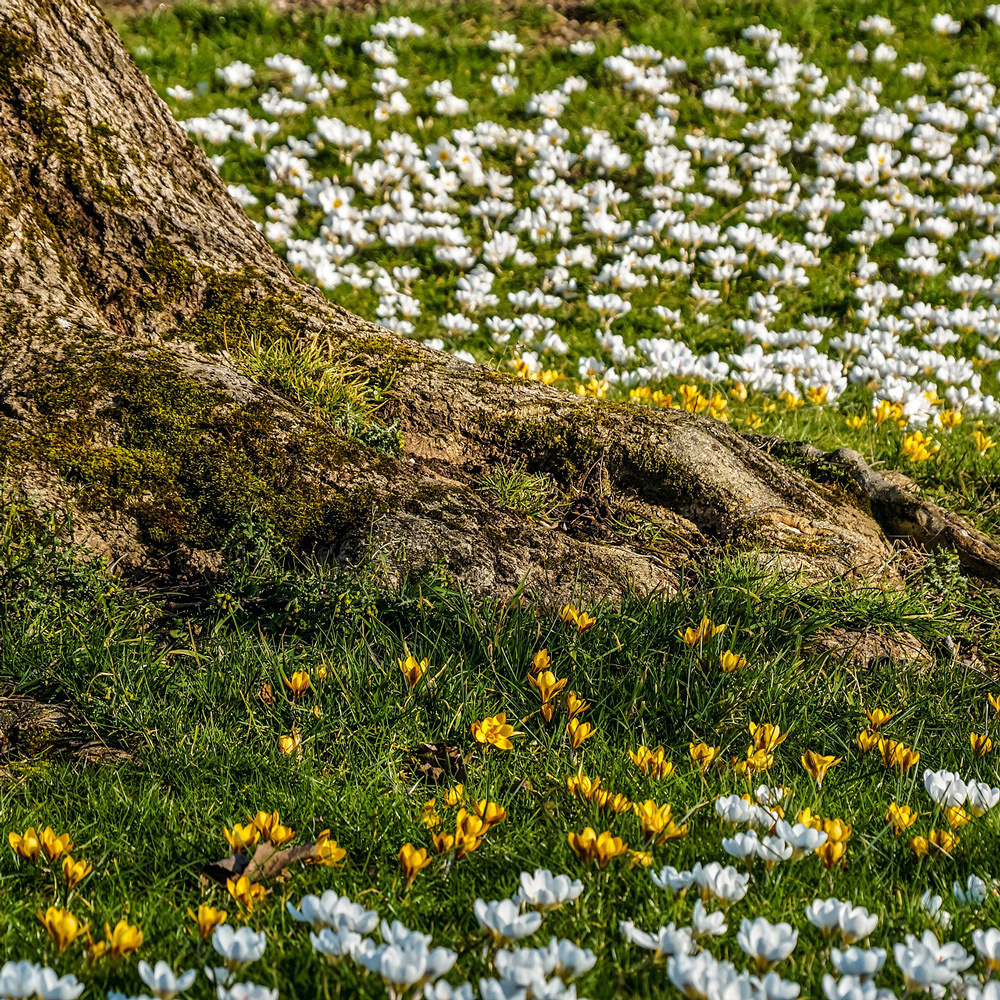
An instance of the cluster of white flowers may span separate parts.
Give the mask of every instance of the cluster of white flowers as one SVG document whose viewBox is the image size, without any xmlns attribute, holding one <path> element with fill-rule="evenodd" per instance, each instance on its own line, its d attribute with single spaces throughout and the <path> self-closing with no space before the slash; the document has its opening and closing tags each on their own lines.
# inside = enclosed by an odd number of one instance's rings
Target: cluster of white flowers
<svg viewBox="0 0 1000 1000">
<path fill-rule="evenodd" d="M 992 787 L 987 783 L 974 780 L 965 781 L 959 774 L 945 770 L 934 771 L 926 768 L 923 777 L 925 790 L 936 805 L 945 808 L 950 807 L 963 808 L 967 807 L 974 816 L 981 817 L 1000 802 L 1000 789 Z"/>
<path fill-rule="evenodd" d="M 736 943 L 752 963 L 750 970 L 740 972 L 732 963 L 715 958 L 706 950 L 699 950 L 699 941 L 727 932 L 724 912 L 707 913 L 701 898 L 695 901 L 691 927 L 677 927 L 672 923 L 649 934 L 628 921 L 621 922 L 621 933 L 628 942 L 652 952 L 657 959 L 666 959 L 669 980 L 686 997 L 699 1000 L 795 1000 L 800 994 L 800 984 L 781 977 L 774 969 L 792 955 L 798 942 L 798 931 L 787 923 L 773 924 L 763 917 L 741 919 Z M 876 986 L 874 980 L 886 964 L 887 950 L 861 946 L 877 928 L 878 917 L 846 900 L 818 898 L 806 907 L 805 918 L 828 939 L 837 938 L 842 947 L 830 946 L 829 957 L 836 975 L 825 973 L 821 983 L 826 1000 L 893 1000 L 893 992 Z M 995 999 L 1000 993 L 995 982 L 964 974 L 976 959 L 957 941 L 942 942 L 929 929 L 920 937 L 907 933 L 904 941 L 893 945 L 892 954 L 909 992 L 928 992 L 942 998 L 949 987 L 953 996 Z M 973 945 L 989 976 L 1000 964 L 1000 931 L 992 928 L 972 931 Z M 669 869 L 653 877 L 656 884 L 669 884 L 678 892 L 700 881 Z"/>
<path fill-rule="evenodd" d="M 506 949 L 500 948 L 537 933 L 546 913 L 578 898 L 583 891 L 583 882 L 539 868 L 534 873 L 522 872 L 517 893 L 511 898 L 488 902 L 477 898 L 473 908 L 477 923 L 497 949 L 492 959 L 498 978 L 480 980 L 479 993 L 482 1000 L 508 1000 L 529 995 L 558 1000 L 575 1000 L 575 989 L 567 984 L 595 966 L 597 956 L 570 941 L 552 938 L 547 947 Z M 426 1000 L 471 1000 L 473 993 L 470 983 L 455 987 L 441 980 L 455 965 L 457 954 L 446 948 L 433 948 L 431 936 L 409 930 L 400 921 L 378 923 L 377 914 L 328 889 L 322 896 L 307 895 L 298 907 L 286 905 L 294 920 L 312 925 L 310 940 L 315 951 L 334 964 L 346 958 L 381 978 L 391 996 L 401 996 L 423 988 Z M 381 942 L 366 937 L 378 924 Z"/>
<path fill-rule="evenodd" d="M 982 366 L 1000 360 L 1000 284 L 995 274 L 1000 244 L 992 234 L 1000 209 L 988 194 L 994 186 L 1000 112 L 993 83 L 976 69 L 955 74 L 946 101 L 914 91 L 906 101 L 881 102 L 887 73 L 917 84 L 924 77 L 923 63 L 896 68 L 898 36 L 887 17 L 862 19 L 847 63 L 870 63 L 874 74 L 831 87 L 833 68 L 812 63 L 775 28 L 753 24 L 742 32 L 747 53 L 715 44 L 691 67 L 648 45 L 628 45 L 589 68 L 591 84 L 621 88 L 623 105 L 636 101 L 635 133 L 644 148 L 637 180 L 631 156 L 603 129 L 585 125 L 576 133 L 559 122 L 589 82 L 577 74 L 520 105 L 538 123 L 525 128 L 469 118 L 469 99 L 444 78 L 423 86 L 431 115 L 466 122 L 427 142 L 431 118 L 415 117 L 411 82 L 398 72 L 399 46 L 425 32 L 405 16 L 378 22 L 361 48 L 372 63 L 373 120 L 401 122 L 385 139 L 324 113 L 265 153 L 266 181 L 284 190 L 266 210 L 265 232 L 294 268 L 324 288 L 376 289 L 378 320 L 392 330 L 472 359 L 493 354 L 526 372 L 537 372 L 571 351 L 564 334 L 596 323 L 591 350 L 577 342 L 576 377 L 631 387 L 674 376 L 716 383 L 729 379 L 762 392 L 799 398 L 811 390 L 831 404 L 852 384 L 871 387 L 878 401 L 898 403 L 908 424 L 930 426 L 944 406 L 977 416 L 1000 414 L 1000 403 L 982 388 Z M 229 107 L 182 124 L 211 147 L 238 141 L 264 149 L 275 134 L 311 109 L 335 106 L 345 80 L 277 52 L 265 66 L 287 83 L 259 95 L 261 109 L 272 121 Z M 628 314 L 639 331 L 657 319 L 671 331 L 710 327 L 720 345 L 743 341 L 739 351 L 696 353 L 685 335 L 626 338 L 610 329 Z M 514 97 L 523 43 L 510 31 L 493 31 L 485 45 L 500 59 L 489 85 L 502 98 Z M 456 272 L 454 308 L 432 317 L 422 307 L 419 278 L 434 280 L 442 268 Z M 825 316 L 807 291 L 825 266 L 850 272 L 850 288 Z M 700 78 L 700 105 L 714 126 L 684 129 L 676 77 L 683 72 Z M 510 281 L 512 268 L 527 284 L 524 304 L 511 299 L 507 316 L 489 289 L 497 275 Z M 435 273 L 400 279 L 400 265 L 418 245 L 432 247 Z M 259 74 L 241 61 L 217 70 L 229 91 L 253 86 Z M 292 238 L 302 204 L 319 209 L 323 217 L 313 238 Z M 962 23 L 940 12 L 926 28 L 958 45 Z M 584 39 L 569 49 L 580 60 L 590 59 L 597 46 Z M 883 253 L 900 231 L 907 234 L 903 256 Z M 923 299 L 924 285 L 946 274 L 931 301 Z M 230 189 L 243 205 L 252 204 L 250 191 L 236 184 Z M 675 299 L 672 308 L 657 303 L 665 287 Z M 193 95 L 189 89 L 171 88 L 175 101 Z M 764 117 L 747 117 L 750 107 L 767 109 Z"/>
</svg>

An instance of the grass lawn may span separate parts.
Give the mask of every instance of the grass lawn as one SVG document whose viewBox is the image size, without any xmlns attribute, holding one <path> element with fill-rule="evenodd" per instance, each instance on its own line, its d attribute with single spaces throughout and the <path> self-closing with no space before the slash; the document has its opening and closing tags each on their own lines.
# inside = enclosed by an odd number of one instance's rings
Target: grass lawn
<svg viewBox="0 0 1000 1000">
<path fill-rule="evenodd" d="M 814 996 L 829 965 L 825 941 L 803 916 L 814 897 L 848 899 L 880 916 L 871 943 L 885 947 L 935 925 L 919 903 L 925 889 L 941 895 L 955 916 L 947 934 L 959 940 L 997 919 L 997 898 L 966 907 L 952 900 L 952 882 L 994 875 L 998 837 L 994 812 L 963 825 L 951 854 L 916 858 L 908 839 L 951 827 L 921 785 L 925 767 L 996 783 L 995 753 L 973 754 L 969 732 L 991 733 L 998 620 L 992 595 L 966 585 L 946 559 L 931 562 L 905 593 L 843 585 L 806 589 L 737 560 L 722 562 L 672 598 L 585 609 L 597 622 L 582 634 L 549 611 L 470 601 L 430 580 L 387 595 L 374 577 L 341 580 L 316 562 L 287 567 L 263 526 L 248 525 L 232 539 L 227 588 L 203 595 L 199 610 L 165 614 L 163 603 L 126 594 L 100 567 L 80 568 L 43 537 L 25 538 L 12 511 L 1 560 L 0 671 L 8 687 L 46 702 L 71 703 L 87 718 L 93 741 L 129 754 L 118 762 L 91 766 L 14 744 L 0 796 L 6 829 L 67 832 L 93 871 L 70 892 L 56 865 L 4 858 L 0 871 L 8 912 L 2 928 L 4 955 L 48 962 L 101 989 L 142 993 L 134 956 L 88 958 L 88 940 L 123 918 L 143 931 L 140 960 L 166 959 L 177 972 L 213 962 L 188 912 L 205 903 L 227 910 L 229 922 L 267 931 L 267 955 L 244 975 L 289 995 L 381 995 L 384 987 L 346 961 L 334 968 L 311 950 L 307 929 L 291 919 L 284 905 L 331 888 L 459 953 L 454 981 L 490 976 L 473 903 L 512 895 L 521 872 L 544 868 L 583 880 L 582 896 L 548 915 L 529 946 L 560 936 L 594 951 L 598 963 L 577 984 L 582 996 L 645 996 L 667 989 L 666 969 L 618 934 L 623 919 L 648 930 L 690 923 L 696 890 L 674 897 L 650 880 L 662 867 L 730 860 L 720 842 L 734 833 L 713 808 L 718 796 L 754 794 L 761 784 L 788 789 L 781 808 L 791 821 L 801 809 L 851 824 L 846 853 L 827 870 L 819 856 L 753 867 L 747 896 L 726 911 L 729 928 L 710 950 L 745 967 L 735 936 L 742 918 L 762 916 L 800 929 L 800 946 L 778 970 Z M 200 871 L 229 854 L 224 832 L 260 811 L 278 810 L 301 844 L 327 828 L 346 853 L 338 867 L 292 865 L 250 909 L 232 899 L 225 886 L 200 884 Z M 433 833 L 452 830 L 457 810 L 444 802 L 457 779 L 423 772 L 419 747 L 443 743 L 463 757 L 464 802 L 495 801 L 507 814 L 466 858 L 434 851 Z M 834 628 L 907 634 L 917 637 L 934 662 L 851 664 L 816 653 L 816 639 Z M 573 796 L 566 780 L 581 773 L 635 802 L 668 803 L 686 834 L 659 846 L 645 838 L 633 811 L 613 812 Z M 919 763 L 904 772 L 884 767 L 878 748 L 862 755 L 855 740 L 874 708 L 893 713 L 881 733 L 920 752 Z M 629 850 L 602 869 L 579 861 L 567 838 L 589 826 L 622 838 Z M 35 914 L 51 905 L 66 906 L 91 929 L 59 955 Z M 547 724 L 528 676 L 541 648 L 566 686 Z M 741 775 L 753 723 L 788 732 L 764 771 Z M 472 724 L 501 711 L 516 728 L 511 751 L 473 740 Z M 567 734 L 564 696 L 570 689 L 589 704 L 580 716 L 594 731 L 574 753 Z M 396 853 L 405 842 L 429 850 L 431 862 L 407 892 Z M 674 772 L 660 779 L 643 774 L 629 755 L 640 746 L 664 747 Z M 818 789 L 799 760 L 808 750 L 841 758 Z M 679 634 L 706 616 L 727 629 L 699 645 L 687 646 Z M 898 838 L 885 819 L 892 803 L 911 806 L 920 817 Z M 409 653 L 430 665 L 412 691 L 396 661 Z M 717 762 L 703 773 L 690 760 L 689 743 L 721 747 Z M 310 675 L 311 688 L 296 699 L 286 684 L 298 670 Z M 724 673 L 719 654 L 730 650 L 747 660 L 744 668 Z M 297 733 L 301 745 L 285 754 L 280 740 Z M 886 969 L 885 986 L 900 987 L 899 972 Z M 212 988 L 200 977 L 192 996 Z"/>
<path fill-rule="evenodd" d="M 856 944 L 885 949 L 929 930 L 973 953 L 973 934 L 1000 921 L 998 810 L 977 808 L 996 791 L 999 622 L 995 592 L 963 578 L 947 555 L 908 568 L 905 589 L 837 582 L 818 587 L 765 570 L 748 553 L 730 552 L 690 576 L 676 595 L 594 606 L 583 582 L 574 614 L 524 600 L 471 600 L 441 575 L 387 588 L 376 566 L 347 575 L 317 558 L 291 558 L 265 522 L 234 524 L 222 578 L 193 592 L 136 594 L 98 562 L 83 562 L 13 505 L 3 510 L 0 547 L 0 817 L 13 842 L 0 859 L 0 953 L 77 976 L 90 996 L 148 994 L 137 963 L 165 960 L 176 973 L 222 963 L 192 916 L 203 905 L 225 910 L 227 925 L 266 933 L 266 952 L 236 976 L 289 998 L 385 996 L 386 985 L 357 961 L 392 931 L 364 931 L 374 943 L 330 963 L 285 906 L 330 889 L 456 953 L 454 968 L 427 996 L 444 1000 L 465 981 L 484 999 L 524 997 L 500 973 L 541 959 L 509 950 L 563 940 L 594 952 L 574 988 L 588 998 L 678 996 L 676 982 L 695 959 L 668 962 L 620 930 L 702 927 L 706 912 L 724 914 L 725 930 L 682 946 L 762 975 L 769 963 L 740 932 L 743 919 L 790 924 L 798 944 L 773 967 L 783 981 L 688 986 L 687 997 L 782 1000 L 829 995 L 840 931 L 827 938 L 805 913 L 815 899 L 848 900 L 879 918 Z M 576 212 L 564 238 L 529 244 L 534 260 L 492 266 L 498 325 L 529 315 L 507 295 L 566 284 L 555 314 L 565 353 L 528 338 L 492 338 L 485 303 L 468 309 L 478 329 L 443 333 L 466 272 L 426 241 L 397 246 L 373 221 L 392 193 L 356 194 L 375 240 L 328 241 L 346 255 L 331 271 L 307 267 L 291 250 L 336 225 L 290 173 L 275 181 L 268 152 L 306 141 L 320 112 L 371 132 L 369 164 L 400 129 L 424 147 L 485 120 L 521 130 L 540 127 L 525 101 L 580 75 L 587 83 L 558 120 L 581 158 L 592 128 L 604 129 L 630 164 L 607 174 L 586 156 L 562 177 L 574 188 L 609 179 L 625 194 L 615 218 L 639 224 L 652 214 L 637 118 L 658 104 L 630 90 L 604 66 L 628 44 L 653 46 L 688 65 L 673 75 L 679 135 L 741 136 L 748 123 L 779 113 L 755 90 L 737 115 L 715 115 L 705 107 L 705 48 L 725 45 L 762 59 L 740 32 L 757 21 L 776 28 L 828 77 L 828 93 L 873 73 L 882 107 L 950 100 L 956 72 L 995 72 L 997 29 L 977 3 L 955 0 L 956 36 L 930 30 L 934 10 L 919 3 L 593 1 L 581 37 L 594 51 L 572 54 L 551 9 L 466 1 L 280 15 L 245 3 L 221 10 L 187 3 L 115 25 L 178 118 L 262 116 L 260 97 L 297 100 L 286 72 L 264 63 L 279 52 L 346 81 L 323 108 L 270 115 L 275 133 L 264 143 L 199 139 L 259 222 L 302 274 L 348 308 L 393 324 L 412 311 L 410 335 L 580 392 L 712 411 L 740 428 L 804 438 L 823 448 L 852 445 L 881 467 L 898 468 L 988 530 L 998 527 L 996 418 L 958 400 L 939 363 L 945 353 L 973 368 L 981 396 L 997 390 L 986 290 L 969 300 L 984 313 L 914 364 L 911 387 L 929 406 L 925 424 L 878 404 L 879 385 L 865 379 L 820 392 L 799 353 L 788 362 L 791 388 L 680 374 L 609 380 L 611 328 L 626 352 L 648 338 L 675 337 L 701 360 L 748 346 L 732 324 L 756 316 L 751 297 L 773 286 L 752 267 L 733 284 L 696 272 L 715 304 L 666 274 L 627 294 L 633 309 L 605 325 L 586 293 L 611 291 L 595 275 L 621 255 Z M 858 249 L 850 239 L 876 192 L 845 183 L 809 286 L 777 287 L 784 306 L 768 318 L 782 336 L 810 312 L 836 321 L 812 346 L 846 367 L 875 355 L 834 348 L 831 337 L 868 330 Z M 476 900 L 506 900 L 538 868 L 582 882 L 579 893 L 518 942 L 491 940 L 476 913 Z M 328 830 L 327 865 L 295 863 L 251 888 L 202 876 L 230 853 L 226 835 L 262 814 L 244 835 L 308 846 Z M 426 32 L 396 45 L 412 112 L 376 121 L 370 29 L 391 15 L 411 16 Z M 870 250 L 884 281 L 900 285 L 900 304 L 959 309 L 964 301 L 941 274 L 920 282 L 899 265 L 917 228 L 906 220 Z M 892 996 L 928 987 L 926 968 L 945 966 L 955 996 L 991 968 L 980 956 L 968 970 L 954 950 L 946 960 L 888 962 L 875 981 Z M 891 17 L 898 62 L 859 66 L 846 56 L 867 14 Z M 519 210 L 533 202 L 533 159 L 512 145 L 484 154 L 484 166 L 508 176 Z M 501 97 L 489 82 L 501 56 L 486 45 L 492 31 L 517 30 L 517 97 Z M 560 502 L 518 468 L 483 485 L 521 504 Z M 347 157 L 324 147 L 303 158 L 315 179 L 361 186 Z M 475 194 L 461 189 L 451 207 L 478 253 L 488 235 Z M 595 273 L 576 272 L 579 296 L 554 271 L 561 248 L 591 247 Z M 9 697 L 72 711 L 71 732 L 57 737 Z M 750 871 L 745 894 L 723 907 L 709 863 Z M 938 248 L 949 267 L 991 227 L 977 217 Z M 426 85 L 447 79 L 469 107 L 455 118 L 437 112 Z M 684 201 L 697 223 L 727 226 L 735 207 Z M 866 156 L 865 111 L 851 106 L 836 122 Z M 952 802 L 925 770 L 985 783 Z M 815 117 L 806 96 L 782 112 L 798 140 Z M 784 160 L 794 183 L 814 184 L 818 167 L 795 150 Z M 256 73 L 252 87 L 229 86 L 215 73 L 240 59 Z M 802 219 L 781 215 L 767 224 L 782 240 L 806 239 Z M 950 204 L 954 186 L 926 178 L 913 182 L 921 196 Z M 663 889 L 667 868 L 703 873 L 688 891 Z M 748 868 L 739 858 L 750 817 L 763 853 Z M 875 986 L 845 981 L 837 1000 L 875 1000 Z M 408 880 L 398 854 L 408 844 L 428 863 Z M 416 308 L 387 276 L 409 265 Z M 971 127 L 954 140 L 956 163 L 979 148 Z M 206 999 L 216 989 L 200 971 L 184 996 Z M 48 830 L 72 840 L 38 849 L 27 832 Z M 0 997 L 26 995 L 10 969 L 0 975 Z M 266 1000 L 250 987 L 219 992 L 222 1000 Z M 586 828 L 606 836 L 597 861 L 588 856 Z M 851 645 L 874 637 L 889 645 L 852 658 Z M 301 199 L 287 221 L 275 217 L 279 197 Z M 920 456 L 911 436 L 920 431 L 941 447 Z M 771 856 L 813 836 L 800 859 Z M 75 986 L 64 983 L 43 1000 L 75 1000 Z M 552 979 L 530 995 L 571 996 Z M 899 335 L 906 350 L 925 344 L 912 327 Z M 927 71 L 919 81 L 898 71 L 919 60 Z M 476 835 L 476 810 L 495 821 Z M 656 308 L 679 311 L 665 327 Z M 417 984 L 389 995 L 416 997 Z"/>
</svg>

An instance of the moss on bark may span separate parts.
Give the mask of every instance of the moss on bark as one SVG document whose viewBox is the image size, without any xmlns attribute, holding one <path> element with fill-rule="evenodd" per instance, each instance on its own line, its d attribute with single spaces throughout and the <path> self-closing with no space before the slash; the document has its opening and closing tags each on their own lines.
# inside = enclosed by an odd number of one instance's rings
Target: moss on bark
<svg viewBox="0 0 1000 1000">
<path fill-rule="evenodd" d="M 82 510 L 116 510 L 137 520 L 144 543 L 159 549 L 185 543 L 198 547 L 214 547 L 241 516 L 255 512 L 271 521 L 292 547 L 333 541 L 345 528 L 356 527 L 370 505 L 371 496 L 335 495 L 321 476 L 357 458 L 336 434 L 316 425 L 291 431 L 280 419 L 272 402 L 256 401 L 237 406 L 221 389 L 204 384 L 183 371 L 178 360 L 164 351 L 123 356 L 120 351 L 79 348 L 36 372 L 30 401 L 43 418 L 41 432 L 0 442 L 0 461 L 7 458 L 17 465 L 40 461 L 73 486 Z"/>
</svg>

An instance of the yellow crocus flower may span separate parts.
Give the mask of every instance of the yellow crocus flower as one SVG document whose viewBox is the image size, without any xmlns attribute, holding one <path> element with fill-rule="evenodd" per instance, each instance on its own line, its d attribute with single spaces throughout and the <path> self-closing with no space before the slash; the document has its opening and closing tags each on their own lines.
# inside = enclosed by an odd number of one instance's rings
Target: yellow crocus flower
<svg viewBox="0 0 1000 1000">
<path fill-rule="evenodd" d="M 898 836 L 914 824 L 918 817 L 918 813 L 909 806 L 892 803 L 889 808 L 887 815 L 887 821 L 892 825 L 894 834 Z"/>
<path fill-rule="evenodd" d="M 66 855 L 63 860 L 62 869 L 64 877 L 67 883 L 67 887 L 71 889 L 81 882 L 92 870 L 92 866 L 84 860 L 75 861 L 70 855 Z"/>
<path fill-rule="evenodd" d="M 788 733 L 782 733 L 779 725 L 765 724 L 757 724 L 751 722 L 748 727 L 753 743 L 753 748 L 770 753 L 787 739 Z"/>
<path fill-rule="evenodd" d="M 242 905 L 250 912 L 254 910 L 254 905 L 265 897 L 269 891 L 258 883 L 251 882 L 248 876 L 244 874 L 234 879 L 227 879 L 226 885 L 229 893 L 233 900 Z"/>
<path fill-rule="evenodd" d="M 843 758 L 836 758 L 832 755 L 826 756 L 813 751 L 808 751 L 800 757 L 802 765 L 816 783 L 817 787 L 821 787 L 826 774 L 830 768 L 841 762 Z"/>
<path fill-rule="evenodd" d="M 397 659 L 397 664 L 409 688 L 412 690 L 426 673 L 429 666 L 429 662 L 427 658 L 417 661 L 412 655 L 408 654 L 405 659 Z"/>
<path fill-rule="evenodd" d="M 11 831 L 8 837 L 9 843 L 16 855 L 30 862 L 37 860 L 41 853 L 42 849 L 41 843 L 34 827 L 28 827 L 23 836 Z"/>
<path fill-rule="evenodd" d="M 127 920 L 123 918 L 112 929 L 108 923 L 105 924 L 106 941 L 103 950 L 110 954 L 112 959 L 119 959 L 137 951 L 142 944 L 144 939 L 143 933 L 137 926 L 129 925 Z"/>
<path fill-rule="evenodd" d="M 590 723 L 582 722 L 577 718 L 569 719 L 566 730 L 570 737 L 573 750 L 577 750 L 583 743 L 587 739 L 593 736 L 596 731 Z"/>
<path fill-rule="evenodd" d="M 689 743 L 688 752 L 694 765 L 703 773 L 707 772 L 708 768 L 714 763 L 721 753 L 721 746 L 710 746 L 703 742 L 696 743 Z"/>
<path fill-rule="evenodd" d="M 201 940 L 206 940 L 213 932 L 216 927 L 224 923 L 227 918 L 227 911 L 216 908 L 208 904 L 200 904 L 196 913 L 188 909 L 188 916 L 197 924 Z"/>
<path fill-rule="evenodd" d="M 567 781 L 567 785 L 571 794 L 582 801 L 589 801 L 593 796 L 597 790 L 601 780 L 599 777 L 592 779 L 582 774 L 568 776 Z"/>
<path fill-rule="evenodd" d="M 629 751 L 629 755 L 639 770 L 648 776 L 660 779 L 670 776 L 675 770 L 673 763 L 665 759 L 665 751 L 663 746 L 657 747 L 655 751 L 650 749 L 644 745 L 640 745 L 636 751 Z"/>
<path fill-rule="evenodd" d="M 67 832 L 57 836 L 51 827 L 46 827 L 37 837 L 45 854 L 50 861 L 54 861 L 72 849 L 74 845 Z"/>
<path fill-rule="evenodd" d="M 251 849 L 260 839 L 260 831 L 252 821 L 245 825 L 235 824 L 232 831 L 224 827 L 224 835 L 230 847 L 234 854 Z"/>
<path fill-rule="evenodd" d="M 425 848 L 417 849 L 410 843 L 406 843 L 399 849 L 398 858 L 406 878 L 404 891 L 409 890 L 414 880 L 419 873 L 430 864 L 432 860 Z"/>
<path fill-rule="evenodd" d="M 565 706 L 568 721 L 575 718 L 591 707 L 589 702 L 587 702 L 581 698 L 572 690 L 567 693 Z"/>
<path fill-rule="evenodd" d="M 474 813 L 484 822 L 484 833 L 501 822 L 506 819 L 507 814 L 505 809 L 497 803 L 489 801 L 485 799 L 477 800 L 473 805 Z"/>
<path fill-rule="evenodd" d="M 311 681 L 308 672 L 304 671 L 297 671 L 292 674 L 291 678 L 284 678 L 284 682 L 291 692 L 294 698 L 298 698 L 311 688 Z"/>
<path fill-rule="evenodd" d="M 534 654 L 532 658 L 532 673 L 539 673 L 548 670 L 550 666 L 550 658 L 547 648 L 543 648 Z"/>
<path fill-rule="evenodd" d="M 50 906 L 44 913 L 38 912 L 38 918 L 60 953 L 66 950 L 87 927 L 81 925 L 76 917 L 67 909 Z"/>
<path fill-rule="evenodd" d="M 973 437 L 979 455 L 983 456 L 996 445 L 992 438 L 977 429 L 974 432 Z"/>
<path fill-rule="evenodd" d="M 346 851 L 338 845 L 337 841 L 330 838 L 330 829 L 324 829 L 318 836 L 315 845 L 316 856 L 311 863 L 331 867 L 338 865 L 346 856 Z"/>
<path fill-rule="evenodd" d="M 483 718 L 485 719 L 472 723 L 472 733 L 477 742 L 485 746 L 490 745 L 502 750 L 514 749 L 511 737 L 515 735 L 513 727 L 506 723 L 506 713 L 499 713 L 495 716 Z"/>
<path fill-rule="evenodd" d="M 876 708 L 871 710 L 866 710 L 865 714 L 874 730 L 878 730 L 889 721 L 892 719 L 895 713 L 889 712 Z"/>
<path fill-rule="evenodd" d="M 613 836 L 609 831 L 605 831 L 598 835 L 592 827 L 586 827 L 582 833 L 578 834 L 572 832 L 568 833 L 568 841 L 571 847 L 583 863 L 589 864 L 596 860 L 600 868 L 604 868 L 611 860 L 626 853 L 628 845 L 619 838 Z"/>
<path fill-rule="evenodd" d="M 744 657 L 731 650 L 727 650 L 720 654 L 720 665 L 723 673 L 730 673 L 747 668 L 750 662 Z"/>
</svg>

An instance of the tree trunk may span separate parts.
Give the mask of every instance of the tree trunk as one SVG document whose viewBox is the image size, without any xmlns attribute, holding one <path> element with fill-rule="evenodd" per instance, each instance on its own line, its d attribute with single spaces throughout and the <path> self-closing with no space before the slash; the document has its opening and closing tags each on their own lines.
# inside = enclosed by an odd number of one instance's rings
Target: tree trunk
<svg viewBox="0 0 1000 1000">
<path fill-rule="evenodd" d="M 0 0 L 0 386 L 0 459 L 9 465 L 4 490 L 25 496 L 40 509 L 70 502 L 77 536 L 127 566 L 181 574 L 216 564 L 221 540 L 237 519 L 253 510 L 269 518 L 292 545 L 323 547 L 345 563 L 374 559 L 390 579 L 439 567 L 474 592 L 509 595 L 524 583 L 556 600 L 578 588 L 610 595 L 675 587 L 684 568 L 721 546 L 755 551 L 768 564 L 803 571 L 808 579 L 891 576 L 892 535 L 952 546 L 974 571 L 992 576 L 1000 565 L 997 547 L 957 519 L 871 473 L 854 454 L 795 454 L 782 443 L 742 436 L 723 423 L 698 416 L 589 399 L 478 367 L 400 339 L 338 307 L 290 275 L 149 86 L 96 6 L 85 0 Z M 333 382 L 380 405 L 365 432 L 247 361 L 280 348 L 323 357 Z M 532 518 L 520 513 L 483 483 L 514 467 L 542 476 L 558 501 Z M 380 423 L 402 432 L 401 451 L 375 448 Z"/>
</svg>

